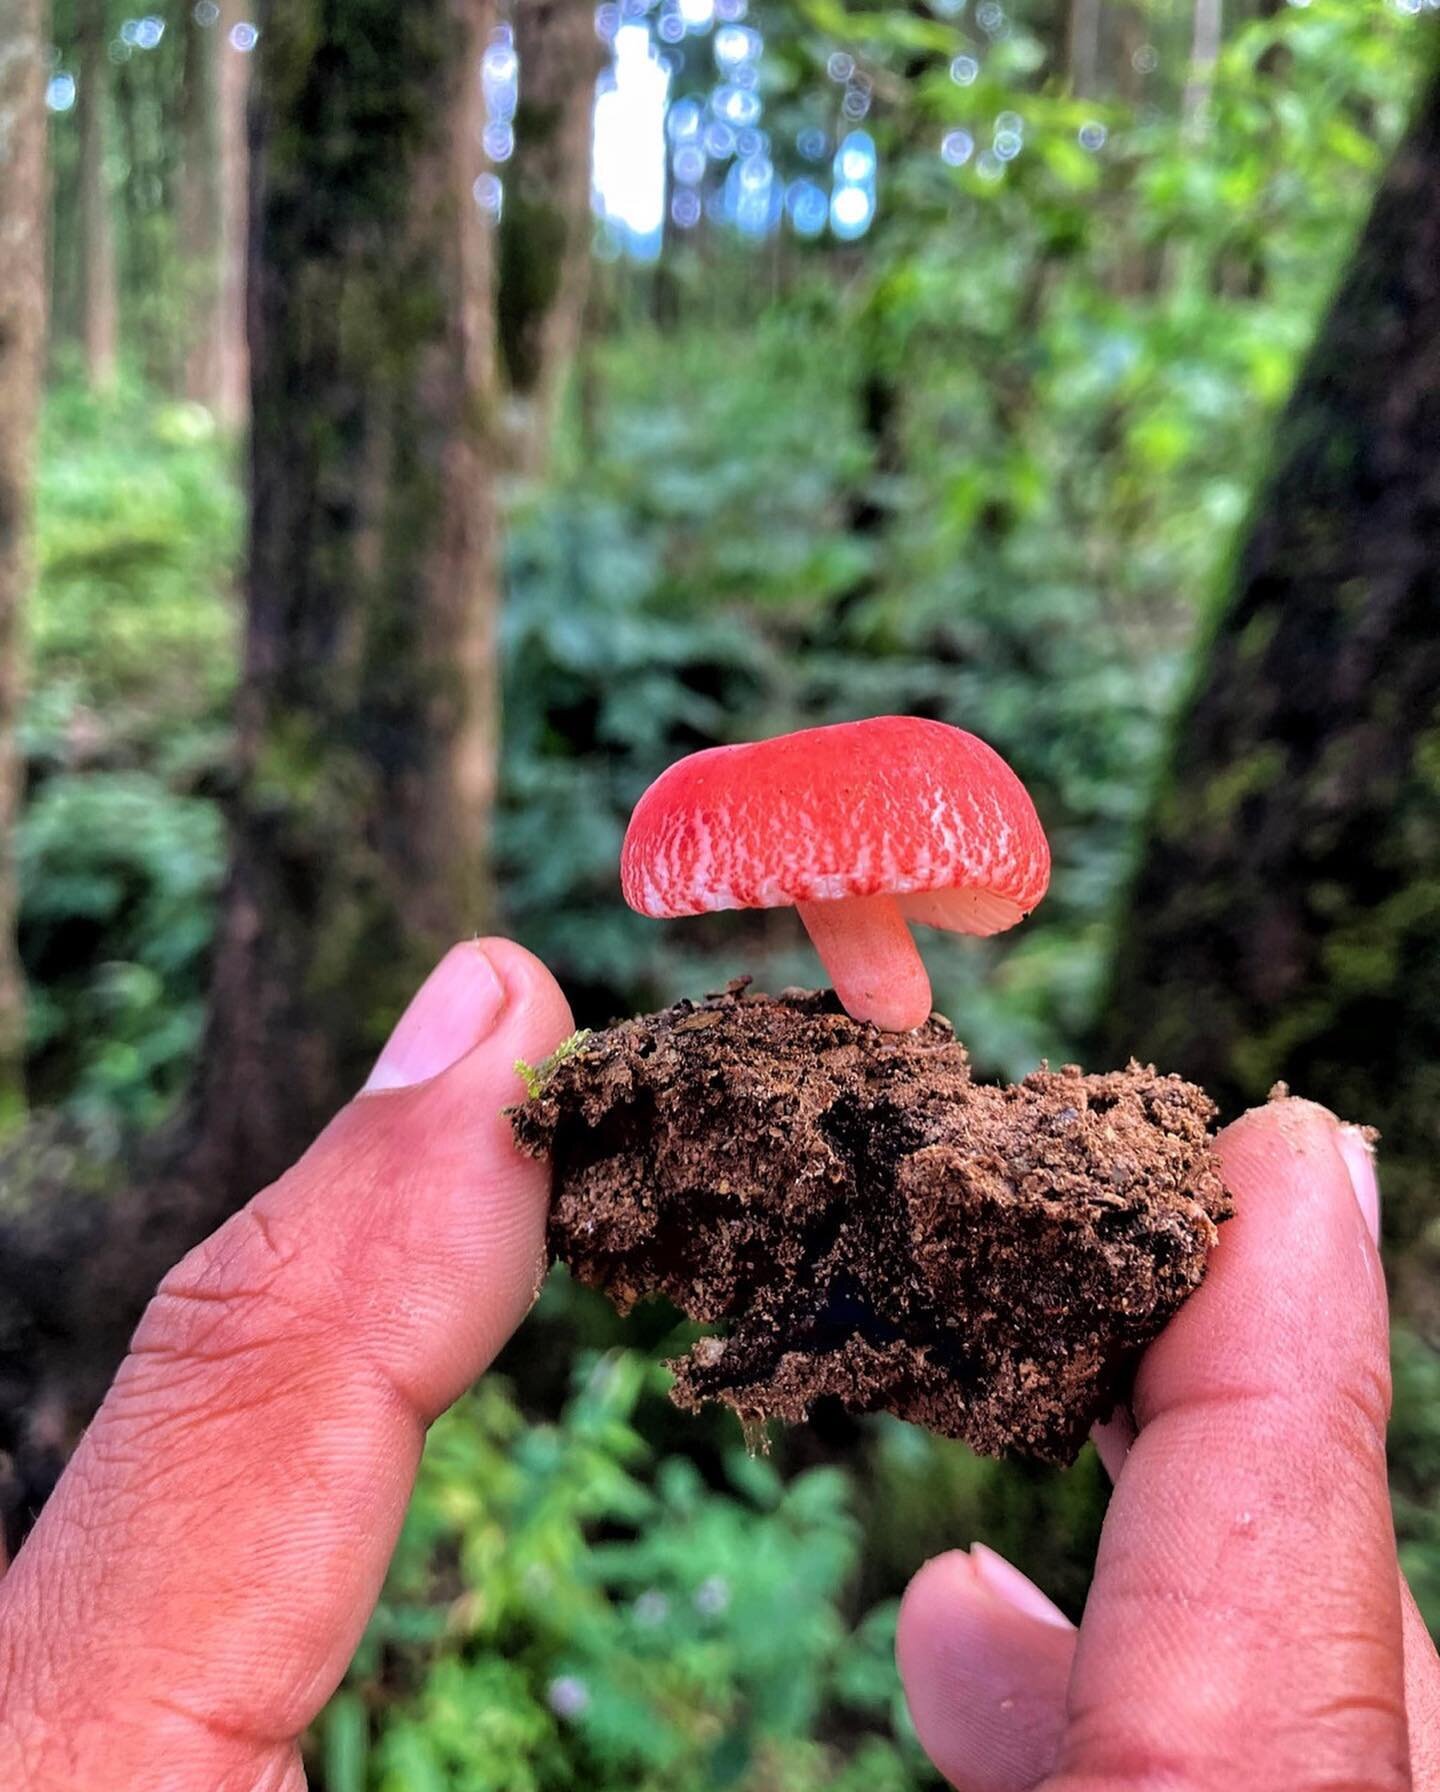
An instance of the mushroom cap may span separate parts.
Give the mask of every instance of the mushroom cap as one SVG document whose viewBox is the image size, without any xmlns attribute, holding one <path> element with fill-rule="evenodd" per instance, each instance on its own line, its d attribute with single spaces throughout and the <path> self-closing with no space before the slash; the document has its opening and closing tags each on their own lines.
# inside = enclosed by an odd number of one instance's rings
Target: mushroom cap
<svg viewBox="0 0 1440 1792">
<path fill-rule="evenodd" d="M 631 907 L 657 919 L 735 908 L 764 908 L 868 896 L 964 890 L 984 901 L 991 920 L 973 931 L 995 931 L 1028 913 L 1047 891 L 1050 849 L 1033 804 L 1018 776 L 989 745 L 959 728 L 914 717 L 882 717 L 800 731 L 768 741 L 703 750 L 671 765 L 645 792 L 632 815 L 620 857 L 623 894 Z"/>
</svg>

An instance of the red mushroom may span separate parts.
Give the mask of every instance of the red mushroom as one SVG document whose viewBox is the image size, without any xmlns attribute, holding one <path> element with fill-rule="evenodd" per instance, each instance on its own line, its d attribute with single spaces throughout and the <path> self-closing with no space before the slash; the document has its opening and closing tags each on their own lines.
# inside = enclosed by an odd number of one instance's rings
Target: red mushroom
<svg viewBox="0 0 1440 1792">
<path fill-rule="evenodd" d="M 764 742 L 709 749 L 680 760 L 660 776 L 636 805 L 621 852 L 622 887 L 629 906 L 658 919 L 733 908 L 796 907 L 847 1012 L 890 1031 L 922 1025 L 932 1009 L 929 979 L 908 927 L 910 920 L 964 934 L 993 934 L 1021 920 L 1045 894 L 1051 869 L 1048 843 L 1026 789 L 1005 761 L 979 738 L 949 725 L 911 717 L 883 717 L 802 731 Z"/>
</svg>

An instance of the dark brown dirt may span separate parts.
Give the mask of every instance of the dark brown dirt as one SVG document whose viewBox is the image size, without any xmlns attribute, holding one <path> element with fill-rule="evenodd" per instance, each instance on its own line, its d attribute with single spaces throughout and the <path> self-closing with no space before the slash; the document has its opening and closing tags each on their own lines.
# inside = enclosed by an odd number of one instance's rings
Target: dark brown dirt
<svg viewBox="0 0 1440 1792">
<path fill-rule="evenodd" d="M 724 1324 L 676 1364 L 675 1400 L 688 1407 L 723 1399 L 750 1424 L 772 1416 L 798 1422 L 824 1394 L 858 1411 L 885 1410 L 986 1451 L 1071 1461 L 1092 1422 L 1114 1408 L 1136 1354 L 1197 1285 L 1229 1204 L 1211 1147 L 1212 1102 L 1196 1086 L 1136 1064 L 1104 1076 L 1042 1069 L 1012 1087 L 973 1082 L 965 1050 L 938 1016 L 912 1035 L 885 1034 L 842 1013 L 830 992 L 751 996 L 741 987 L 598 1032 L 549 1072 L 539 1095 L 511 1113 L 521 1147 L 555 1159 L 550 1247 L 581 1281 L 604 1290 L 621 1310 L 661 1293 L 694 1320 Z"/>
</svg>

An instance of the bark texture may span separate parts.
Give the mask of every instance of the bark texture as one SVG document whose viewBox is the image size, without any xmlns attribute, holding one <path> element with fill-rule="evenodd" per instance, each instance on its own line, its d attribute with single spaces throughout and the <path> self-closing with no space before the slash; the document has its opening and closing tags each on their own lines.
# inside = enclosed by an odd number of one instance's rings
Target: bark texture
<svg viewBox="0 0 1440 1792">
<path fill-rule="evenodd" d="M 504 207 L 500 247 L 499 323 L 506 373 L 521 414 L 513 454 L 519 471 L 532 476 L 543 472 L 566 378 L 580 341 L 589 282 L 591 231 L 591 151 L 595 84 L 602 58 L 590 0 L 526 0 L 515 11 L 514 38 L 520 66 L 515 155 L 504 171 Z"/>
<path fill-rule="evenodd" d="M 228 35 L 235 24 L 245 21 L 249 9 L 242 0 L 221 0 L 217 47 L 219 62 L 216 87 L 217 123 L 217 198 L 219 210 L 219 277 L 215 319 L 215 347 L 211 362 L 211 407 L 222 424 L 234 430 L 245 424 L 249 414 L 249 367 L 246 316 L 246 262 L 249 213 L 247 111 L 252 55 L 233 48 Z"/>
<path fill-rule="evenodd" d="M 1440 77 L 1433 79 L 1388 173 L 1277 433 L 1271 469 L 1178 734 L 1168 778 L 1152 815 L 1102 1028 L 1103 1047 L 1151 1054 L 1205 1085 L 1229 1110 L 1259 1100 L 1276 1078 L 1381 1132 L 1390 1223 L 1412 1233 L 1432 1203 L 1440 1146 L 1440 570 Z"/>
<path fill-rule="evenodd" d="M 185 391 L 188 398 L 209 405 L 216 379 L 217 321 L 221 272 L 220 249 L 219 133 L 217 107 L 221 35 L 218 24 L 202 25 L 193 6 L 185 13 L 181 106 L 182 153 L 177 236 L 185 274 L 186 316 Z"/>
<path fill-rule="evenodd" d="M 481 166 L 478 62 L 491 21 L 487 0 L 419 0 L 398 12 L 384 0 L 357 0 L 343 8 L 295 0 L 268 9 L 258 51 L 250 300 L 253 395 L 247 630 L 231 877 L 222 907 L 199 1107 L 199 1159 L 215 1184 L 237 1200 L 285 1167 L 359 1080 L 389 1021 L 441 949 L 488 918 L 487 837 L 495 783 L 497 566 L 492 431 L 494 363 L 489 229 L 471 191 Z"/>
<path fill-rule="evenodd" d="M 24 613 L 33 577 L 34 464 L 45 333 L 48 188 L 46 176 L 45 52 L 48 46 L 48 0 L 12 0 L 0 28 L 0 1129 L 14 1120 L 24 1105 L 25 1002 L 16 938 L 18 898 L 14 841 L 22 781 L 17 739 L 23 688 Z"/>
<path fill-rule="evenodd" d="M 248 366 L 245 336 L 245 242 L 248 205 L 245 119 L 251 55 L 233 47 L 228 33 L 247 13 L 239 0 L 226 0 L 215 23 L 203 26 L 192 9 L 186 14 L 182 104 L 182 159 L 178 228 L 179 244 L 185 265 L 187 299 L 185 381 L 186 396 L 207 406 L 224 426 L 235 429 L 248 415 Z"/>
<path fill-rule="evenodd" d="M 86 374 L 91 388 L 102 393 L 113 389 L 116 376 L 118 329 L 118 291 L 111 202 L 107 181 L 106 148 L 110 127 L 111 84 L 104 0 L 81 0 L 78 24 L 78 74 L 76 109 L 79 144 L 79 217 L 81 244 L 81 331 Z"/>
<path fill-rule="evenodd" d="M 1101 22 L 1101 0 L 1068 0 L 1067 15 L 1067 52 L 1066 61 L 1071 90 L 1077 97 L 1092 96 L 1097 90 L 1099 77 Z"/>
</svg>

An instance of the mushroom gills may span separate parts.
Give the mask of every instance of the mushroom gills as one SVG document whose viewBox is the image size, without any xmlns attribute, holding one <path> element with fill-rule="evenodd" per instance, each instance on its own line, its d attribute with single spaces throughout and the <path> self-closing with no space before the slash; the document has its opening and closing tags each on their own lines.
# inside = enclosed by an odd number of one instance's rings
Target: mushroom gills
<svg viewBox="0 0 1440 1792">
<path fill-rule="evenodd" d="M 1011 899 L 981 888 L 950 888 L 911 893 L 896 898 L 901 913 L 908 921 L 955 933 L 986 936 L 1005 931 L 1024 918 L 1024 911 Z"/>
</svg>

